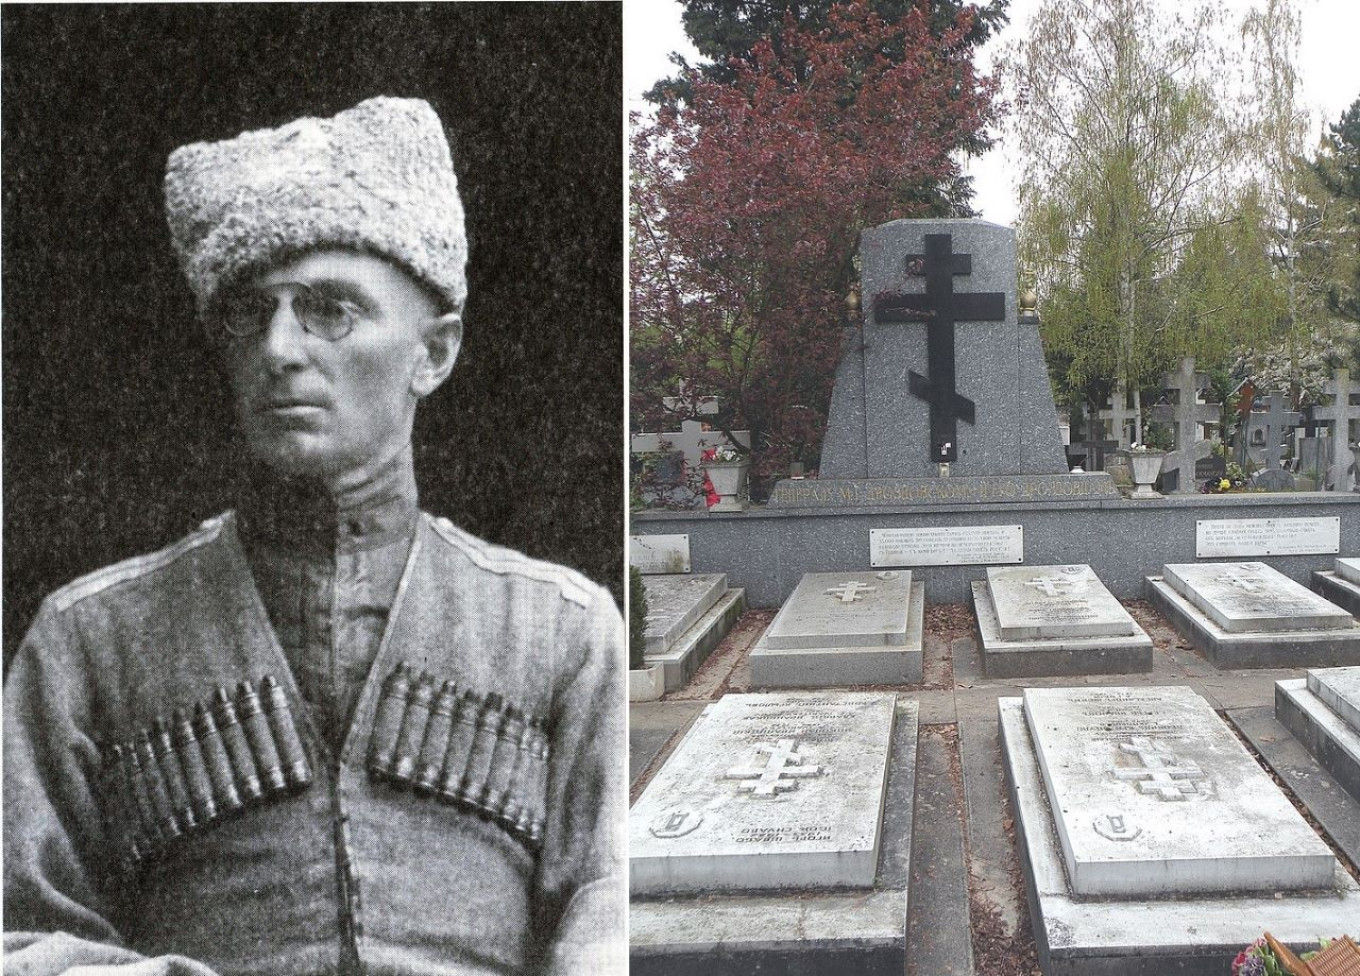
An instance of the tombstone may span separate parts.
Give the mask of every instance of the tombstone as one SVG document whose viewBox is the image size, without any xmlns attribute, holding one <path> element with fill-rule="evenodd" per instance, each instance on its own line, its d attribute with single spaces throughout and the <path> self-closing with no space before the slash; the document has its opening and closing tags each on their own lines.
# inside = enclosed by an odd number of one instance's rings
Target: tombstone
<svg viewBox="0 0 1360 976">
<path fill-rule="evenodd" d="M 1350 614 L 1262 562 L 1165 564 L 1162 576 L 1147 578 L 1147 591 L 1153 605 L 1218 668 L 1336 666 L 1360 663 L 1360 626 Z"/>
<path fill-rule="evenodd" d="M 1217 454 L 1213 454 L 1196 462 L 1195 471 L 1196 481 L 1201 484 L 1211 479 L 1220 479 L 1226 477 L 1227 469 L 1227 463 L 1225 458 Z"/>
<path fill-rule="evenodd" d="M 1153 642 L 1086 564 L 1055 566 L 987 567 L 986 580 L 971 583 L 975 613 L 981 638 L 984 673 L 990 677 L 1009 677 L 1146 672 L 1153 670 Z"/>
<path fill-rule="evenodd" d="M 1226 971 L 1233 956 L 1259 935 L 1265 918 L 1273 935 L 1290 944 L 1313 944 L 1320 932 L 1347 932 L 1360 914 L 1360 887 L 1203 697 L 1189 687 L 1027 688 L 1022 697 L 998 700 L 1003 759 L 1018 827 L 1017 838 L 1029 890 L 1033 929 L 1042 968 L 1047 975 Z"/>
<path fill-rule="evenodd" d="M 774 487 L 771 506 L 891 504 L 917 482 L 939 483 L 947 463 L 953 493 L 939 502 L 984 501 L 1006 495 L 1005 486 L 1025 486 L 1017 494 L 1071 498 L 1073 479 L 1081 481 L 1083 497 L 1117 498 L 1112 481 L 1102 475 L 1069 475 L 1036 323 L 1017 317 L 1014 230 L 977 220 L 901 220 L 865 230 L 861 237 L 862 291 L 869 298 L 862 330 L 849 329 L 837 372 L 820 464 L 822 495 L 785 480 Z M 992 489 L 989 479 L 1004 483 L 1000 491 Z"/>
<path fill-rule="evenodd" d="M 1331 428 L 1332 445 L 1332 463 L 1328 478 L 1328 489 L 1339 491 L 1350 491 L 1355 484 L 1354 472 L 1356 460 L 1351 448 L 1351 423 L 1360 418 L 1360 409 L 1352 400 L 1360 392 L 1352 382 L 1349 369 L 1338 369 L 1331 380 L 1324 384 L 1324 392 L 1334 400 L 1330 405 L 1318 405 L 1313 408 L 1314 420 L 1329 423 Z"/>
<path fill-rule="evenodd" d="M 904 972 L 918 705 L 888 693 L 786 692 L 769 694 L 729 694 L 706 708 L 629 812 L 631 973 L 671 972 L 744 973 L 758 971 L 839 972 Z"/>
<path fill-rule="evenodd" d="M 1128 396 L 1125 381 L 1119 380 L 1113 392 L 1109 404 L 1098 412 L 1097 417 L 1106 424 L 1106 429 L 1116 441 L 1119 449 L 1128 449 L 1136 438 L 1130 438 L 1130 430 L 1136 429 L 1138 414 L 1128 403 Z"/>
<path fill-rule="evenodd" d="M 1283 459 L 1281 448 L 1283 442 L 1293 430 L 1299 426 L 1302 416 L 1299 412 L 1286 409 L 1288 398 L 1285 393 L 1273 393 L 1267 398 L 1268 406 L 1264 416 L 1262 426 L 1265 432 L 1263 459 L 1266 470 L 1279 470 Z"/>
<path fill-rule="evenodd" d="M 1265 491 L 1276 492 L 1294 491 L 1296 486 L 1294 475 L 1290 472 L 1278 467 L 1267 467 L 1252 476 L 1250 483 L 1252 487 Z"/>
<path fill-rule="evenodd" d="M 1164 491 L 1181 494 L 1196 493 L 1195 464 L 1212 453 L 1212 445 L 1209 440 L 1199 438 L 1199 425 L 1219 420 L 1219 405 L 1201 403 L 1198 399 L 1199 384 L 1195 372 L 1195 361 L 1193 357 L 1184 357 L 1176 373 L 1165 378 L 1168 389 L 1176 394 L 1177 402 L 1173 405 L 1158 405 L 1151 408 L 1150 415 L 1159 422 L 1173 424 L 1176 449 L 1166 455 L 1163 466 L 1162 481 Z"/>
<path fill-rule="evenodd" d="M 650 575 L 643 578 L 648 608 L 643 660 L 647 666 L 661 665 L 663 669 L 664 691 L 671 692 L 682 688 L 734 624 L 745 608 L 745 592 L 742 588 L 728 589 L 726 574 L 688 574 L 684 575 Z"/>
<path fill-rule="evenodd" d="M 1309 670 L 1305 678 L 1281 680 L 1276 683 L 1275 708 L 1277 719 L 1303 743 L 1318 761 L 1356 801 L 1360 801 L 1360 667 Z"/>
<path fill-rule="evenodd" d="M 887 570 L 879 572 L 806 573 L 750 653 L 751 687 L 823 687 L 874 684 L 913 684 L 923 679 L 924 583 L 914 581 L 910 570 Z"/>
<path fill-rule="evenodd" d="M 1350 558 L 1335 558 L 1333 571 L 1314 571 L 1311 575 L 1311 588 L 1328 601 L 1335 604 L 1354 616 L 1360 616 L 1360 559 Z"/>
</svg>

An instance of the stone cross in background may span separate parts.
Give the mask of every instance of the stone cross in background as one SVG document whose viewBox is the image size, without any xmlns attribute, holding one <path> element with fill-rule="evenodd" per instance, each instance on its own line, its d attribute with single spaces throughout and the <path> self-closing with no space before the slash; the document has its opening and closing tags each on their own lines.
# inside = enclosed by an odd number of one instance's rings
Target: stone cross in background
<svg viewBox="0 0 1360 976">
<path fill-rule="evenodd" d="M 682 421 L 680 432 L 647 433 L 634 435 L 631 440 L 632 453 L 643 453 L 669 449 L 683 452 L 686 465 L 692 468 L 698 467 L 702 462 L 702 451 L 723 446 L 731 443 L 721 430 L 706 430 L 703 423 L 693 420 Z M 733 439 L 743 447 L 750 447 L 750 431 L 732 431 Z"/>
<path fill-rule="evenodd" d="M 1313 413 L 1315 420 L 1331 422 L 1333 445 L 1333 461 L 1329 477 L 1333 491 L 1348 491 L 1354 483 L 1352 472 L 1355 459 L 1350 447 L 1350 426 L 1353 421 L 1360 418 L 1360 410 L 1350 399 L 1358 392 L 1352 382 L 1349 369 L 1337 369 L 1333 379 L 1324 384 L 1324 393 L 1333 397 L 1332 405 L 1315 407 Z"/>
<path fill-rule="evenodd" d="M 1267 399 L 1268 406 L 1264 419 L 1265 436 L 1264 453 L 1264 465 L 1267 470 L 1279 469 L 1281 458 L 1281 442 L 1289 431 L 1297 427 L 1302 419 L 1300 413 L 1286 409 L 1288 394 L 1277 392 L 1269 395 Z"/>
<path fill-rule="evenodd" d="M 1119 449 L 1127 449 L 1131 443 L 1129 431 L 1137 419 L 1137 412 L 1128 406 L 1127 390 L 1124 381 L 1120 380 L 1111 396 L 1111 403 L 1097 413 L 1098 418 L 1106 423 L 1106 429 L 1115 441 Z"/>
<path fill-rule="evenodd" d="M 1176 493 L 1192 493 L 1196 491 L 1195 474 L 1195 461 L 1208 457 L 1212 451 L 1211 441 L 1197 437 L 1200 424 L 1217 422 L 1221 413 L 1217 404 L 1205 404 L 1198 401 L 1198 386 L 1194 357 L 1184 357 L 1177 373 L 1166 378 L 1167 389 L 1176 393 L 1177 401 L 1174 405 L 1156 405 L 1149 412 L 1155 421 L 1173 424 L 1176 449 L 1166 456 L 1163 469 L 1163 485 L 1166 490 Z M 1168 478 L 1168 474 L 1174 474 L 1174 483 Z"/>
</svg>

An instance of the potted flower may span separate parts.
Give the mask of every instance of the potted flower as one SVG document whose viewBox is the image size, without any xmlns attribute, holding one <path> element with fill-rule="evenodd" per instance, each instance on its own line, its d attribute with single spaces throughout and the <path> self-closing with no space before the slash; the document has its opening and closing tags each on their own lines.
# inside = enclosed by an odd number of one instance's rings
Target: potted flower
<svg viewBox="0 0 1360 976">
<path fill-rule="evenodd" d="M 724 446 L 704 451 L 702 458 L 706 476 L 719 500 L 715 502 L 710 501 L 710 512 L 739 512 L 744 510 L 745 506 L 740 497 L 745 491 L 750 461 L 729 444 Z"/>
</svg>

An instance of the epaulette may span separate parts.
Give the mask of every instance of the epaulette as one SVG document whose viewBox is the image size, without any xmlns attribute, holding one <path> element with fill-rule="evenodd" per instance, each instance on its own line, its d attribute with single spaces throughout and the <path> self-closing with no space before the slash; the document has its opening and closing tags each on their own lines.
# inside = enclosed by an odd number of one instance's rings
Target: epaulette
<svg viewBox="0 0 1360 976">
<path fill-rule="evenodd" d="M 113 587 L 156 571 L 171 564 L 184 555 L 214 540 L 220 533 L 231 513 L 223 513 L 202 523 L 195 531 L 171 545 L 156 552 L 124 560 L 81 577 L 54 592 L 49 599 L 56 612 L 64 612 L 76 604 Z"/>
<path fill-rule="evenodd" d="M 557 586 L 562 597 L 583 607 L 589 606 L 595 586 L 580 573 L 566 567 L 529 557 L 515 550 L 486 542 L 457 527 L 445 517 L 430 517 L 430 521 L 439 536 L 456 547 L 480 568 L 502 575 L 515 575 Z"/>
</svg>

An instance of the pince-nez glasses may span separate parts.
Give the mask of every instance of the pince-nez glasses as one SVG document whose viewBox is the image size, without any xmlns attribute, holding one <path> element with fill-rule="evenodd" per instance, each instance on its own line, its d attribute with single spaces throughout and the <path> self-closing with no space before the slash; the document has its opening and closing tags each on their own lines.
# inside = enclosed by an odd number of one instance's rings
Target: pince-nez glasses
<svg viewBox="0 0 1360 976">
<path fill-rule="evenodd" d="M 332 342 L 345 338 L 352 332 L 357 321 L 364 316 L 362 310 L 352 303 L 298 282 L 282 282 L 265 288 L 249 289 L 232 293 L 215 308 L 212 319 L 231 338 L 248 338 L 264 332 L 275 315 L 280 290 L 288 290 L 292 313 L 305 332 Z"/>
</svg>

